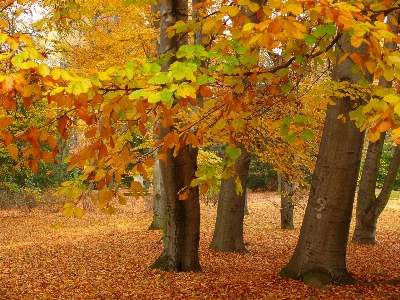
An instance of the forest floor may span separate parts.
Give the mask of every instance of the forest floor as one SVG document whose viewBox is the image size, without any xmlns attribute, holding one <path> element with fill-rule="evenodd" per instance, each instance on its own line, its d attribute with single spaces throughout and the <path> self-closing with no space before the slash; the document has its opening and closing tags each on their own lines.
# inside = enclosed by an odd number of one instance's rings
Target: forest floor
<svg viewBox="0 0 400 300">
<path fill-rule="evenodd" d="M 304 205 L 295 206 L 295 231 L 286 231 L 279 229 L 279 196 L 273 193 L 252 193 L 248 201 L 250 215 L 245 217 L 244 238 L 250 254 L 219 253 L 208 249 L 212 236 L 216 213 L 216 206 L 202 204 L 200 258 L 203 271 L 198 273 L 178 273 L 172 274 L 147 268 L 156 260 L 162 249 L 161 232 L 147 230 L 152 220 L 150 199 L 132 200 L 125 207 L 119 207 L 116 215 L 103 215 L 95 211 L 86 213 L 82 219 L 63 219 L 60 214 L 47 208 L 35 209 L 29 213 L 18 210 L 0 210 L 0 299 L 183 299 L 400 299 L 400 286 L 378 285 L 331 286 L 329 290 L 323 291 L 305 285 L 301 282 L 280 277 L 276 274 L 288 261 L 295 247 L 304 210 Z M 400 202 L 391 201 L 380 218 L 377 234 L 377 246 L 348 245 L 347 263 L 350 271 L 357 280 L 370 281 L 400 279 Z M 65 223 L 59 230 L 50 226 L 61 220 Z"/>
</svg>

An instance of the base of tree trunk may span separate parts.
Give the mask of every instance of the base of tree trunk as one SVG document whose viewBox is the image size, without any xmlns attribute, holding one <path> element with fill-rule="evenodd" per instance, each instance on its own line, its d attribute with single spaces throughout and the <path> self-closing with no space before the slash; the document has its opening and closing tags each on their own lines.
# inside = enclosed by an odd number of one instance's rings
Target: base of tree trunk
<svg viewBox="0 0 400 300">
<path fill-rule="evenodd" d="M 354 232 L 352 239 L 352 243 L 367 245 L 374 245 L 376 242 L 375 230 L 363 229 L 356 229 Z"/>
<path fill-rule="evenodd" d="M 150 267 L 152 269 L 157 269 L 173 273 L 174 272 L 201 272 L 202 270 L 199 261 L 194 261 L 190 264 L 182 264 L 184 263 L 176 264 L 176 261 L 172 258 L 170 257 L 163 252 L 158 258 Z"/>
<path fill-rule="evenodd" d="M 330 284 L 339 285 L 348 285 L 357 284 L 357 281 L 346 271 L 340 275 L 333 278 L 329 271 L 319 270 L 310 270 L 303 274 L 294 274 L 290 272 L 288 266 L 287 266 L 280 271 L 280 276 L 302 281 L 306 284 L 312 286 L 318 287 L 319 289 L 323 289 L 327 288 Z"/>
</svg>

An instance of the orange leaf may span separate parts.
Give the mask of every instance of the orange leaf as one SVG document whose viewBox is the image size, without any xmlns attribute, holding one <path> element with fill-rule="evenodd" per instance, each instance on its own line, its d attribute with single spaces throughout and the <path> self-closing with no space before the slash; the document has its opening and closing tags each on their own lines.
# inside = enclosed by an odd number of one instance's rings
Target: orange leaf
<svg viewBox="0 0 400 300">
<path fill-rule="evenodd" d="M 48 163 L 49 163 L 53 161 L 53 157 L 51 152 L 44 151 L 42 154 L 43 156 L 43 160 Z"/>
<path fill-rule="evenodd" d="M 3 117 L 1 118 L 0 119 L 0 129 L 3 129 L 7 127 L 11 124 L 13 123 L 13 118 L 11 117 Z"/>
<path fill-rule="evenodd" d="M 7 146 L 7 150 L 9 151 L 10 155 L 13 159 L 16 159 L 18 156 L 18 150 L 14 145 L 10 144 L 8 145 Z"/>
<path fill-rule="evenodd" d="M 212 90 L 207 86 L 205 85 L 201 85 L 200 90 L 200 94 L 204 97 L 211 97 L 213 94 Z"/>
<path fill-rule="evenodd" d="M 64 116 L 59 119 L 58 120 L 58 129 L 61 135 L 64 135 L 65 131 L 66 133 L 66 128 L 68 120 L 68 117 Z"/>
</svg>

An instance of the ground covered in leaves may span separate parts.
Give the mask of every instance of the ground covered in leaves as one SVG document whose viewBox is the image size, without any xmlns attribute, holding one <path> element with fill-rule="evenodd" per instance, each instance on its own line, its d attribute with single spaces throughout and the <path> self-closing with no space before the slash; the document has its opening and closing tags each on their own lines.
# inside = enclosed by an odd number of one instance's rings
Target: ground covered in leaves
<svg viewBox="0 0 400 300">
<path fill-rule="evenodd" d="M 162 250 L 161 232 L 147 230 L 152 218 L 148 200 L 133 201 L 125 207 L 120 207 L 116 215 L 110 216 L 94 212 L 88 213 L 81 219 L 68 219 L 59 230 L 50 226 L 62 219 L 58 213 L 41 208 L 29 212 L 17 210 L 0 211 L 0 299 L 212 299 L 400 299 L 400 286 L 382 285 L 333 286 L 327 291 L 320 291 L 299 281 L 280 278 L 277 273 L 289 259 L 295 247 L 304 210 L 301 205 L 296 207 L 295 223 L 297 229 L 293 231 L 279 230 L 279 197 L 273 194 L 258 193 L 249 196 L 249 207 L 250 215 L 245 218 L 245 241 L 250 254 L 245 255 L 216 252 L 208 249 L 212 236 L 216 213 L 216 205 L 202 205 L 200 256 L 203 272 L 171 274 L 147 268 L 156 259 Z M 380 219 L 377 236 L 379 242 L 374 246 L 348 245 L 348 268 L 356 279 L 366 281 L 400 279 L 400 206 L 391 201 Z"/>
</svg>

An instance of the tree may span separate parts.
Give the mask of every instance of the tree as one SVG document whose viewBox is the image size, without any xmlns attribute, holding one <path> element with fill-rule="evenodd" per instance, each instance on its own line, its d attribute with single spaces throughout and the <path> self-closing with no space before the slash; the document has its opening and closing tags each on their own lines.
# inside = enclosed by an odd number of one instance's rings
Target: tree
<svg viewBox="0 0 400 300">
<path fill-rule="evenodd" d="M 177 144 L 174 149 L 170 149 L 166 150 L 166 160 L 162 163 L 161 168 L 167 201 L 168 212 L 167 225 L 164 245 L 164 249 L 160 256 L 152 266 L 153 268 L 157 268 L 171 272 L 184 271 L 197 271 L 201 270 L 198 254 L 199 241 L 200 237 L 200 213 L 199 192 L 198 187 L 188 188 L 193 178 L 197 168 L 197 161 L 198 149 L 190 145 L 186 145 L 179 149 Z M 169 0 L 160 4 L 160 53 L 177 51 L 179 47 L 187 42 L 187 37 L 176 35 L 172 38 L 166 37 L 166 30 L 180 20 L 186 20 L 188 12 L 188 2 L 185 0 Z M 161 136 L 165 137 L 169 134 L 175 134 L 176 132 L 174 128 L 170 126 L 165 128 L 161 129 Z M 171 65 L 172 61 L 170 61 L 163 66 L 164 70 L 168 70 Z M 180 199 L 182 191 L 184 189 L 187 199 Z"/>
<path fill-rule="evenodd" d="M 282 275 L 294 278 L 300 278 L 309 285 L 325 285 L 333 282 L 340 283 L 350 283 L 354 281 L 346 269 L 346 250 L 358 173 L 361 159 L 361 154 L 364 134 L 357 129 L 354 123 L 348 120 L 344 123 L 337 119 L 343 116 L 347 116 L 354 106 L 362 103 L 361 97 L 354 102 L 348 97 L 335 97 L 331 100 L 335 103 L 328 106 L 325 124 L 314 173 L 312 179 L 310 194 L 297 246 L 290 260 L 281 272 Z M 355 64 L 350 60 L 345 60 L 333 67 L 332 76 L 333 80 L 357 83 L 361 78 L 360 74 L 355 76 L 351 71 Z M 340 39 L 336 50 L 338 60 L 343 55 L 343 51 L 363 55 L 366 49 L 365 47 L 354 48 L 348 43 L 349 34 L 344 34 Z"/>
<path fill-rule="evenodd" d="M 281 229 L 294 229 L 293 216 L 294 205 L 292 197 L 295 191 L 296 187 L 294 182 L 287 178 L 287 177 L 284 173 L 281 177 L 281 187 L 280 191 L 281 195 L 281 209 L 280 207 L 281 215 Z"/>
<path fill-rule="evenodd" d="M 232 252 L 247 253 L 248 251 L 245 247 L 243 239 L 243 227 L 245 203 L 247 177 L 250 163 L 251 155 L 241 143 L 238 147 L 240 150 L 240 155 L 236 160 L 234 167 L 237 178 L 231 177 L 222 180 L 218 202 L 217 217 L 212 241 L 210 245 L 210 248 L 217 251 L 226 252 Z M 237 190 L 237 180 L 240 180 L 241 191 Z"/>
<path fill-rule="evenodd" d="M 376 197 L 376 186 L 383 146 L 385 142 L 386 135 L 384 131 L 377 141 L 370 141 L 368 147 L 360 182 L 357 199 L 356 214 L 356 224 L 352 240 L 353 243 L 368 244 L 374 244 L 376 237 L 376 227 L 379 216 L 385 207 L 389 199 L 396 177 L 400 164 L 400 145 L 396 146 L 390 165 L 381 190 Z M 394 19 L 397 25 L 400 15 L 396 12 L 389 17 L 387 22 L 391 27 L 393 33 L 398 33 L 398 28 L 390 21 Z M 382 77 L 379 81 L 379 86 L 385 87 L 389 87 L 393 84 Z M 385 43 L 386 48 L 394 50 L 398 48 L 395 42 Z M 383 131 L 388 128 L 381 126 L 373 130 Z M 384 124 L 391 124 L 387 120 Z"/>
</svg>

